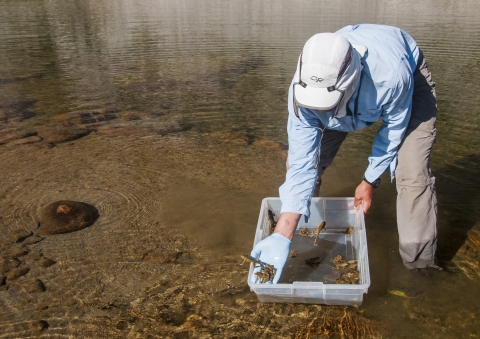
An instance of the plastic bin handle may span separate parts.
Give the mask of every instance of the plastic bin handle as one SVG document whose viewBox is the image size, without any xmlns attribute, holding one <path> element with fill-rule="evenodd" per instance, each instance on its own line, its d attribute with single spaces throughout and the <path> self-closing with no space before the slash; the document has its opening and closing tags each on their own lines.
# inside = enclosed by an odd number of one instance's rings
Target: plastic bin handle
<svg viewBox="0 0 480 339">
<path fill-rule="evenodd" d="M 313 286 L 324 285 L 323 282 L 306 282 L 296 281 L 294 282 L 293 283 L 293 287 L 296 288 L 308 288 Z"/>
</svg>

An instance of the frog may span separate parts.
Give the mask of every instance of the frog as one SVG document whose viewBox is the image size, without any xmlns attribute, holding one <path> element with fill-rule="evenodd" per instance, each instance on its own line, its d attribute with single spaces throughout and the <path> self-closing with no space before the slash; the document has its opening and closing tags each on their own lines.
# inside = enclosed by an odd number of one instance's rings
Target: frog
<svg viewBox="0 0 480 339">
<path fill-rule="evenodd" d="M 341 255 L 338 255 L 330 259 L 330 262 L 334 263 L 334 264 L 338 262 L 341 262 L 343 259 Z"/>
<path fill-rule="evenodd" d="M 309 236 L 309 230 L 306 228 L 303 229 L 303 230 L 299 232 L 299 236 L 300 235 L 303 237 Z"/>
<path fill-rule="evenodd" d="M 270 223 L 269 225 L 270 233 L 273 233 L 274 230 L 277 224 L 277 223 L 274 219 L 275 214 L 274 214 L 272 210 L 269 209 L 268 212 L 268 218 Z"/>
<path fill-rule="evenodd" d="M 276 269 L 274 265 L 270 265 L 266 263 L 256 259 L 248 255 L 246 255 L 242 254 L 241 256 L 243 260 L 242 265 L 246 262 L 252 263 L 254 264 L 254 268 L 256 268 L 260 267 L 259 271 L 255 273 L 261 283 L 266 283 L 274 279 L 276 273 Z"/>
<path fill-rule="evenodd" d="M 324 221 L 321 223 L 320 223 L 316 230 L 315 229 L 312 233 L 312 237 L 313 236 L 316 234 L 314 242 L 314 245 L 316 245 L 320 232 L 322 232 L 322 230 L 326 230 L 326 222 Z"/>
<path fill-rule="evenodd" d="M 336 266 L 332 269 L 337 270 L 343 269 L 352 270 L 356 270 L 357 266 L 357 260 L 349 260 L 347 261 L 343 259 L 341 255 L 338 255 L 330 259 L 330 263 L 331 262 Z"/>
<path fill-rule="evenodd" d="M 276 270 L 274 267 L 274 265 L 265 265 L 264 267 L 263 265 L 260 271 L 255 273 L 255 275 L 259 278 L 261 283 L 266 283 L 270 281 L 272 281 L 275 276 L 276 272 Z"/>
<path fill-rule="evenodd" d="M 347 268 L 348 264 L 347 262 L 343 261 L 341 262 L 339 262 L 335 263 L 335 267 L 332 269 L 337 270 L 338 270 Z"/>
<path fill-rule="evenodd" d="M 241 257 L 243 260 L 244 261 L 240 264 L 242 265 L 246 262 L 252 263 L 254 264 L 254 268 L 259 267 L 263 265 L 265 265 L 266 264 L 254 258 L 249 255 L 242 254 Z"/>
<path fill-rule="evenodd" d="M 346 267 L 347 270 L 356 270 L 357 268 L 357 260 L 348 260 L 347 263 L 348 265 Z"/>
<path fill-rule="evenodd" d="M 313 257 L 305 260 L 305 264 L 309 265 L 307 266 L 315 267 L 321 265 L 321 261 L 323 259 L 317 256 L 318 257 Z"/>
<path fill-rule="evenodd" d="M 349 271 L 343 274 L 338 278 L 336 280 L 337 283 L 340 284 L 356 284 L 359 280 L 360 279 L 359 272 L 355 270 L 356 271 Z"/>
<path fill-rule="evenodd" d="M 354 227 L 348 227 L 345 231 L 335 232 L 341 234 L 346 234 L 344 235 L 350 236 L 352 232 L 353 234 L 355 231 Z"/>
</svg>

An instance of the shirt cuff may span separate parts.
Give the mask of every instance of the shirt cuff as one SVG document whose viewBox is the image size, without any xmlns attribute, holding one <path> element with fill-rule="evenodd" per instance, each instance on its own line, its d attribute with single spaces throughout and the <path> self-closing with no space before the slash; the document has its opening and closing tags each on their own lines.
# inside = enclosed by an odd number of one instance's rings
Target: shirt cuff
<svg viewBox="0 0 480 339">
<path fill-rule="evenodd" d="M 310 200 L 303 200 L 285 199 L 287 200 L 282 200 L 282 204 L 281 211 L 280 213 L 287 212 L 295 213 L 304 215 L 307 219 L 309 218 L 310 214 Z"/>
<path fill-rule="evenodd" d="M 372 168 L 373 167 L 369 166 L 368 167 L 364 175 L 368 182 L 373 182 L 378 178 L 381 176 L 384 171 L 384 170 Z"/>
</svg>

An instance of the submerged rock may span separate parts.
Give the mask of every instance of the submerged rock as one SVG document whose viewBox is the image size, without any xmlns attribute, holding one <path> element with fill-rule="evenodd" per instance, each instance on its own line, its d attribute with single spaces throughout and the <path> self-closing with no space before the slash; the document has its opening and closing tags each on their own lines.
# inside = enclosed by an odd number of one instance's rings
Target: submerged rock
<svg viewBox="0 0 480 339">
<path fill-rule="evenodd" d="M 38 235 L 34 234 L 22 242 L 23 245 L 27 246 L 35 244 L 43 240 L 45 238 Z"/>
<path fill-rule="evenodd" d="M 19 229 L 14 231 L 10 234 L 10 236 L 15 243 L 19 243 L 21 242 L 32 235 L 33 233 L 31 230 Z"/>
<path fill-rule="evenodd" d="M 16 132 L 2 133 L 0 135 L 0 145 L 3 144 L 9 143 L 14 141 L 20 139 L 36 135 L 36 131 L 14 131 Z"/>
<path fill-rule="evenodd" d="M 37 135 L 33 135 L 27 137 L 15 140 L 7 144 L 6 146 L 12 146 L 21 145 L 25 144 L 38 143 L 42 141 L 42 138 Z"/>
<path fill-rule="evenodd" d="M 146 255 L 145 260 L 146 260 L 155 264 L 161 264 L 165 263 L 174 262 L 178 260 L 182 254 L 182 252 L 178 252 L 168 251 L 157 250 Z"/>
<path fill-rule="evenodd" d="M 125 123 L 106 125 L 101 126 L 97 128 L 96 133 L 101 135 L 110 136 L 142 136 L 158 134 L 161 135 L 166 135 L 166 134 L 179 132 L 187 130 L 192 127 L 187 124 L 183 124 L 177 121 L 164 121 L 166 122 L 144 123 Z"/>
<path fill-rule="evenodd" d="M 2 247 L 0 248 L 0 252 L 3 258 L 18 258 L 27 255 L 30 251 L 22 245 L 24 244 L 18 244 L 14 243 L 7 247 Z"/>
<path fill-rule="evenodd" d="M 2 274 L 6 273 L 12 269 L 13 269 L 19 266 L 21 262 L 18 259 L 14 258 L 7 258 L 2 262 L 1 267 L 1 272 Z"/>
<path fill-rule="evenodd" d="M 93 224 L 98 217 L 98 211 L 94 206 L 81 202 L 64 200 L 53 203 L 47 206 L 41 211 L 38 233 L 41 235 L 49 235 L 73 232 L 80 230 Z"/>
<path fill-rule="evenodd" d="M 7 273 L 7 279 L 8 281 L 15 280 L 20 277 L 28 273 L 29 272 L 29 268 L 14 268 Z"/>
<path fill-rule="evenodd" d="M 64 126 L 70 127 L 73 126 L 81 128 L 90 128 L 96 126 L 121 118 L 120 110 L 113 108 L 105 108 L 107 109 L 102 109 L 83 111 L 70 112 L 57 115 L 53 118 L 53 120 L 60 123 Z"/>
<path fill-rule="evenodd" d="M 47 321 L 43 320 L 34 320 L 28 324 L 28 329 L 32 331 L 41 331 L 49 327 L 49 325 Z"/>
<path fill-rule="evenodd" d="M 474 230 L 476 229 L 472 229 L 467 232 L 467 236 L 469 243 L 469 245 L 478 250 L 480 249 L 480 231 Z"/>
<path fill-rule="evenodd" d="M 52 145 L 81 138 L 89 134 L 91 130 L 81 129 L 70 127 L 72 128 L 50 129 L 44 129 L 38 131 L 38 135 L 42 138 L 44 143 L 47 143 Z"/>
<path fill-rule="evenodd" d="M 47 305 L 42 305 L 37 307 L 33 310 L 38 313 L 39 312 L 41 312 L 49 308 Z"/>
<path fill-rule="evenodd" d="M 45 257 L 43 255 L 38 259 L 37 264 L 40 266 L 46 268 L 51 266 L 55 264 L 56 263 L 55 261 Z"/>
<path fill-rule="evenodd" d="M 21 285 L 20 286 L 23 292 L 28 293 L 35 293 L 44 292 L 46 289 L 43 283 L 43 282 L 38 279 L 36 279 L 36 280 L 25 283 Z"/>
<path fill-rule="evenodd" d="M 105 125 L 100 127 L 96 131 L 96 133 L 101 135 L 108 136 L 139 136 L 150 135 L 154 133 L 154 128 L 147 126 L 123 126 L 115 125 L 113 126 Z"/>
</svg>

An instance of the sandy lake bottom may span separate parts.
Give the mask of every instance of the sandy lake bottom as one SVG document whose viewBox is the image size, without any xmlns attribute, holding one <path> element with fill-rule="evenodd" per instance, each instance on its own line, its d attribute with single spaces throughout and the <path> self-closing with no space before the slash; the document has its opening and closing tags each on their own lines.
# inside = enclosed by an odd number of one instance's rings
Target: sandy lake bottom
<svg viewBox="0 0 480 339">
<path fill-rule="evenodd" d="M 71 338 L 389 338 L 408 338 L 413 334 L 418 338 L 460 338 L 469 332 L 470 338 L 478 338 L 478 304 L 470 296 L 478 296 L 478 277 L 473 266 L 469 270 L 469 276 L 451 260 L 444 271 L 426 270 L 420 272 L 406 271 L 401 264 L 395 246 L 395 234 L 380 241 L 377 227 L 370 232 L 370 269 L 372 273 L 372 285 L 361 307 L 260 303 L 246 284 L 247 264 L 241 266 L 240 254 L 250 252 L 261 199 L 266 196 L 276 196 L 278 187 L 283 181 L 286 152 L 282 144 L 266 140 L 248 141 L 240 135 L 199 133 L 193 130 L 161 135 L 105 137 L 94 132 L 80 139 L 48 147 L 43 144 L 5 145 L 0 148 L 2 187 L 0 191 L 0 227 L 2 254 L 15 253 L 20 268 L 29 268 L 27 273 L 0 286 L 0 338 L 40 337 Z M 34 238 L 35 234 L 21 241 L 14 234 L 36 230 L 39 210 L 52 202 L 64 199 L 88 202 L 99 210 L 100 217 L 93 225 L 77 232 Z M 400 284 L 408 280 L 422 290 L 411 299 L 388 294 L 393 282 Z M 26 286 L 39 279 L 45 290 L 28 293 Z M 56 264 L 43 268 L 39 263 L 39 257 L 51 258 Z M 382 212 L 372 214 L 373 221 L 382 222 Z"/>
</svg>

